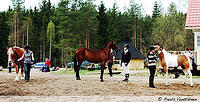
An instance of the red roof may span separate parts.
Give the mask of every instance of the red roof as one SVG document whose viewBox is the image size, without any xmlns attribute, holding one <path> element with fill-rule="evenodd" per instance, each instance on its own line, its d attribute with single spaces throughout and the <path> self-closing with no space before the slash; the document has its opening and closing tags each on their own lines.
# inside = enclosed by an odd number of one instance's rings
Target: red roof
<svg viewBox="0 0 200 102">
<path fill-rule="evenodd" d="M 186 25 L 186 28 L 191 28 L 192 29 L 193 28 L 200 27 L 200 0 L 189 0 L 188 10 L 187 14 L 186 23 L 185 27 Z"/>
</svg>

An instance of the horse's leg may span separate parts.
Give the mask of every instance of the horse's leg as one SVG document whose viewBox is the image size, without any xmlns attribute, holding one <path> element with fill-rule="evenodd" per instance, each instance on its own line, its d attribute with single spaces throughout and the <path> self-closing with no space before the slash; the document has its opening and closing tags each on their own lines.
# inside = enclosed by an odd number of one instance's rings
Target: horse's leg
<svg viewBox="0 0 200 102">
<path fill-rule="evenodd" d="M 21 64 L 21 79 L 24 80 L 25 80 L 24 76 L 24 72 L 25 68 L 24 70 L 24 66 L 25 65 Z"/>
<path fill-rule="evenodd" d="M 185 78 L 182 84 L 183 85 L 186 83 L 187 75 L 188 74 L 185 68 L 183 71 L 185 75 L 184 78 L 185 76 Z"/>
<path fill-rule="evenodd" d="M 187 71 L 190 77 L 190 86 L 193 87 L 192 74 L 190 70 L 191 69 L 187 69 Z"/>
<path fill-rule="evenodd" d="M 76 80 L 81 80 L 80 77 L 79 73 L 80 67 L 82 63 L 82 60 L 79 60 L 78 63 L 78 65 L 76 69 Z"/>
<path fill-rule="evenodd" d="M 101 73 L 100 78 L 101 80 L 99 81 L 104 82 L 103 78 L 104 68 L 105 67 L 101 67 Z"/>
<path fill-rule="evenodd" d="M 164 68 L 165 78 L 166 76 L 166 81 L 165 86 L 169 86 L 168 75 L 168 67 L 165 66 Z"/>
<path fill-rule="evenodd" d="M 14 66 L 16 70 L 16 76 L 15 81 L 18 81 L 19 79 L 18 72 L 19 70 L 17 65 L 15 63 Z"/>
<path fill-rule="evenodd" d="M 101 70 L 100 81 L 103 82 L 104 82 L 103 77 L 105 65 L 103 62 L 101 65 Z"/>
</svg>

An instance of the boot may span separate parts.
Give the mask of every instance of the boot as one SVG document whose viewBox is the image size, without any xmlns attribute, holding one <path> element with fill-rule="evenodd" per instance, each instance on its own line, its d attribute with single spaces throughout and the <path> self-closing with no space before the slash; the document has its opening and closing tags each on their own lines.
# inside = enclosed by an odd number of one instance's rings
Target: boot
<svg viewBox="0 0 200 102">
<path fill-rule="evenodd" d="M 150 77 L 149 80 L 149 87 L 153 88 L 157 88 L 154 86 L 154 81 L 153 83 L 154 79 L 154 77 Z"/>
<path fill-rule="evenodd" d="M 125 79 L 122 81 L 127 82 L 128 82 L 129 76 L 129 74 L 125 74 Z"/>
</svg>

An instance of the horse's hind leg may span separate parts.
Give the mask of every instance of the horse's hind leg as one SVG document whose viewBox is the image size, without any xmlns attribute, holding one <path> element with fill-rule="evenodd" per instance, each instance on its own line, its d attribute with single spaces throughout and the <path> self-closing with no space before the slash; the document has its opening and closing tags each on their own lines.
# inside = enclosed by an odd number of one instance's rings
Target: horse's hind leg
<svg viewBox="0 0 200 102">
<path fill-rule="evenodd" d="M 19 69 L 17 68 L 19 68 L 15 63 L 14 65 L 16 69 L 16 76 L 15 81 L 18 81 L 19 79 L 18 73 Z"/>
<path fill-rule="evenodd" d="M 105 65 L 104 61 L 102 64 L 101 62 L 101 70 L 100 81 L 103 82 L 104 82 L 103 77 Z"/>
<path fill-rule="evenodd" d="M 185 77 L 183 82 L 182 85 L 184 85 L 186 83 L 187 75 L 188 74 L 185 68 L 183 71 L 185 75 L 184 77 Z"/>
<path fill-rule="evenodd" d="M 101 70 L 100 80 L 101 78 L 101 80 L 99 81 L 104 82 L 103 78 L 104 68 L 102 65 Z"/>
<path fill-rule="evenodd" d="M 79 60 L 78 65 L 75 71 L 76 71 L 76 80 L 81 80 L 80 77 L 79 73 L 80 67 L 82 63 L 82 61 L 80 61 Z"/>
<path fill-rule="evenodd" d="M 25 68 L 24 70 L 24 65 L 21 65 L 21 80 L 25 80 L 24 76 Z"/>
<path fill-rule="evenodd" d="M 187 71 L 190 77 L 190 86 L 193 87 L 192 74 L 189 68 Z"/>
</svg>

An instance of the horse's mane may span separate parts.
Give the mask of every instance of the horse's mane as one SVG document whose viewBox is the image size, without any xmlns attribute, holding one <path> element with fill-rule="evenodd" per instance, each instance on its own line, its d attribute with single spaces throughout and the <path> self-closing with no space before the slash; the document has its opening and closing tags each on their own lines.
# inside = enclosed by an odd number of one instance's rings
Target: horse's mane
<svg viewBox="0 0 200 102">
<path fill-rule="evenodd" d="M 13 47 L 13 51 L 15 48 L 15 50 L 19 56 L 23 56 L 21 55 L 23 54 L 25 50 L 23 48 L 17 47 L 15 47 L 17 46 Z"/>
</svg>

